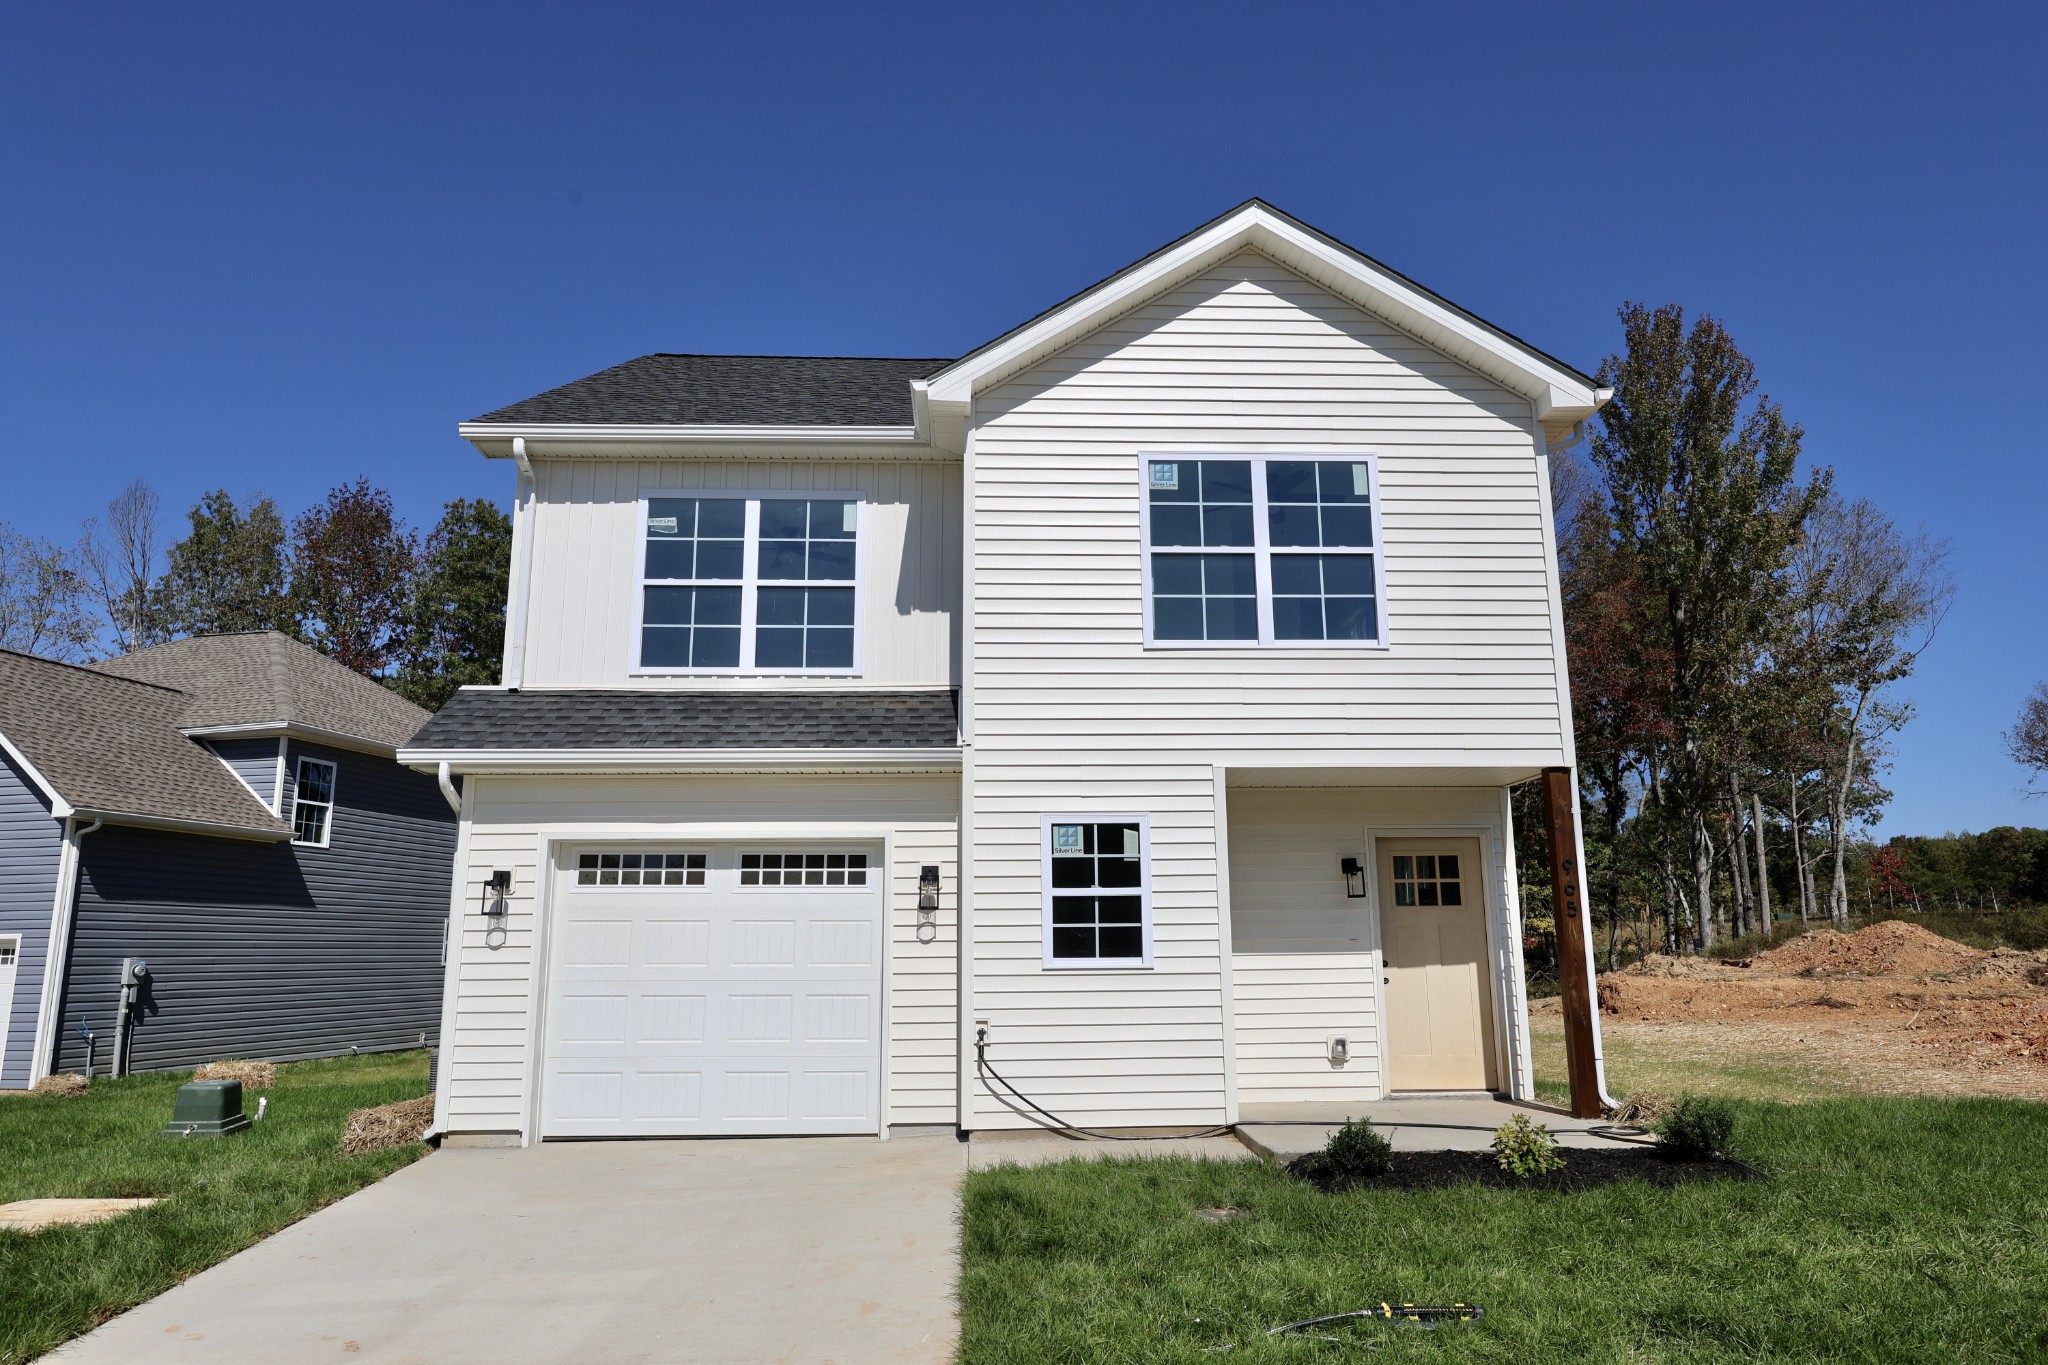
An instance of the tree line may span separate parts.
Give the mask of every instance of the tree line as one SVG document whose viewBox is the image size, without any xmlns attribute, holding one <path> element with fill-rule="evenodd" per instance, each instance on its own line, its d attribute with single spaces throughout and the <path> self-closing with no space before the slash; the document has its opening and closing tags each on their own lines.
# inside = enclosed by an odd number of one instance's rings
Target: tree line
<svg viewBox="0 0 2048 1365">
<path fill-rule="evenodd" d="M 1933 639 L 1953 594 L 1947 543 L 1901 527 L 1870 501 L 1841 491 L 1830 468 L 1801 468 L 1802 429 L 1760 390 L 1754 366 L 1716 318 L 1630 303 L 1620 309 L 1624 345 L 1598 372 L 1615 397 L 1592 421 L 1583 452 L 1554 451 L 1551 472 L 1591 900 L 1610 960 L 1624 950 L 1707 951 L 1721 940 L 1758 933 L 1782 915 L 1844 924 L 1853 912 L 1851 863 L 1860 835 L 1891 797 L 1883 782 L 1890 739 L 1913 713 L 1896 691 Z M 1536 839 L 1523 875 L 1539 927 L 1547 909 Z"/>
<path fill-rule="evenodd" d="M 388 492 L 357 478 L 288 521 L 271 498 L 259 494 L 240 504 L 224 489 L 205 494 L 186 514 L 183 534 L 174 538 L 157 493 L 138 479 L 116 494 L 102 516 L 86 519 L 74 547 L 28 536 L 0 522 L 0 646 L 67 662 L 85 662 L 192 635 L 273 629 L 287 633 L 430 710 L 440 707 L 460 685 L 497 682 L 502 643 L 511 534 L 510 518 L 488 500 L 455 500 L 423 537 L 404 525 Z"/>
</svg>

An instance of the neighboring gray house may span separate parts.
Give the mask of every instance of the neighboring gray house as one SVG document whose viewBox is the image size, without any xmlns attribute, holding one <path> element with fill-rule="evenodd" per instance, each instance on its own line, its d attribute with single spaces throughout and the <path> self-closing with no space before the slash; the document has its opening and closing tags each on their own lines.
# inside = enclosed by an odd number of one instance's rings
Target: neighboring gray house
<svg viewBox="0 0 2048 1365">
<path fill-rule="evenodd" d="M 277 631 L 187 638 L 82 668 L 0 650 L 0 1089 L 22 1089 L 46 1074 L 85 1067 L 84 1027 L 94 1030 L 99 1073 L 114 1065 L 125 958 L 148 963 L 130 1014 L 125 1070 L 171 1069 L 229 1056 L 281 1060 L 421 1046 L 437 1034 L 456 818 L 436 781 L 394 763 L 394 750 L 425 722 L 429 713 Z"/>
</svg>

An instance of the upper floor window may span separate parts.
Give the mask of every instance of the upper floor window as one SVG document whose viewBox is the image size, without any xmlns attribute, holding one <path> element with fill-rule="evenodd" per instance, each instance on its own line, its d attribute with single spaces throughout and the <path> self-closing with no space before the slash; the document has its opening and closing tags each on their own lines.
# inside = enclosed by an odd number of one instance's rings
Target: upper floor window
<svg viewBox="0 0 2048 1365">
<path fill-rule="evenodd" d="M 1144 515 L 1147 643 L 1158 645 L 1372 646 L 1384 643 L 1375 461 L 1371 456 L 1286 455 L 1242 458 L 1146 457 Z"/>
<path fill-rule="evenodd" d="M 337 766 L 332 762 L 302 757 L 297 761 L 292 820 L 293 844 L 326 847 L 330 841 Z"/>
<path fill-rule="evenodd" d="M 855 500 L 793 496 L 708 497 L 649 497 L 646 503 L 638 666 L 643 670 L 673 672 L 853 673 L 856 669 L 859 504 Z"/>
</svg>

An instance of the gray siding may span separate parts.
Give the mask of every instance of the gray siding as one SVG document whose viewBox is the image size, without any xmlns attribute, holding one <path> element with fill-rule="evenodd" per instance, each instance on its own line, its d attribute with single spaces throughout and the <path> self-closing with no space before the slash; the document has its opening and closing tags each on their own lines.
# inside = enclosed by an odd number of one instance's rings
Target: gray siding
<svg viewBox="0 0 2048 1365">
<path fill-rule="evenodd" d="M 278 757 L 280 740 L 273 738 L 259 739 L 232 739 L 209 742 L 208 746 L 235 775 L 255 793 L 259 800 L 275 811 L 278 807 Z"/>
<path fill-rule="evenodd" d="M 436 1037 L 441 999 L 442 951 L 456 828 L 434 780 L 372 756 L 293 742 L 287 746 L 288 774 L 301 754 L 337 763 L 336 802 L 329 848 L 302 848 L 108 826 L 82 844 L 83 880 L 62 1011 L 60 1058 L 68 1069 L 82 1062 L 79 1023 L 89 1020 L 105 1048 L 112 1040 L 122 958 L 147 958 L 152 977 L 136 1022 L 129 1064 L 136 1070 L 180 1068 L 227 1056 L 280 1060 L 417 1046 Z"/>
<path fill-rule="evenodd" d="M 0 934 L 22 936 L 12 1000 L 0 1000 L 0 1009 L 8 1019 L 4 1054 L 0 1054 L 0 1089 L 24 1088 L 28 1081 L 62 841 L 62 824 L 50 814 L 49 804 L 5 754 L 0 754 Z"/>
</svg>

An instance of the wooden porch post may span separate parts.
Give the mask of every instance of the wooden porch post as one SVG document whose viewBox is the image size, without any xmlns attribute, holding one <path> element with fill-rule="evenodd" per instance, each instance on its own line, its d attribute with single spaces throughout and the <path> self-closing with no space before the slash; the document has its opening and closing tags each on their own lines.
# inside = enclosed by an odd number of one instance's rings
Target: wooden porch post
<svg viewBox="0 0 2048 1365">
<path fill-rule="evenodd" d="M 1593 1118 L 1601 1115 L 1600 1088 L 1594 1044 L 1594 1012 L 1597 1004 L 1588 951 L 1590 927 L 1583 903 L 1583 879 L 1579 861 L 1571 769 L 1547 768 L 1543 775 L 1543 806 L 1549 845 L 1557 953 L 1560 972 L 1571 1112 L 1575 1117 Z"/>
</svg>

